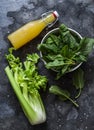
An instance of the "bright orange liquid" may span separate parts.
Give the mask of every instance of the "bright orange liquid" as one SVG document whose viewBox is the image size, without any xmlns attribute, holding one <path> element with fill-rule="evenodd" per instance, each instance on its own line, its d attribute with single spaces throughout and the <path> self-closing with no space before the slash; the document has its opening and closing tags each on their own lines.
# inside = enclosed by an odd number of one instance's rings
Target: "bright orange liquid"
<svg viewBox="0 0 94 130">
<path fill-rule="evenodd" d="M 42 19 L 30 22 L 19 29 L 8 36 L 8 38 L 16 50 L 17 49 L 21 47 L 34 38 L 40 34 L 40 33 L 47 25 L 55 20 L 55 18 L 53 14 L 51 14 L 46 17 Z"/>
</svg>

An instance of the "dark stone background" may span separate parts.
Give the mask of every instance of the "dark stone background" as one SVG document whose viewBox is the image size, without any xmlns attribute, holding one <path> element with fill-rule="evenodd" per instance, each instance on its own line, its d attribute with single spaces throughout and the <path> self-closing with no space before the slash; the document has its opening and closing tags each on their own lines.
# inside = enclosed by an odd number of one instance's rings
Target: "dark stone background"
<svg viewBox="0 0 94 130">
<path fill-rule="evenodd" d="M 7 65 L 7 63 L 5 59 L 5 55 L 8 51 L 8 48 L 12 46 L 11 45 L 7 39 L 7 35 L 15 30 L 27 22 L 31 20 L 34 20 L 39 18 L 41 14 L 50 10 L 57 10 L 60 16 L 59 18 L 59 22 L 54 25 L 53 28 L 58 27 L 59 24 L 62 23 L 66 24 L 69 27 L 74 29 L 80 33 L 83 37 L 87 36 L 88 37 L 94 37 L 94 4 L 93 0 L 38 0 L 0 0 L 0 130 L 94 130 L 94 51 L 91 53 L 89 57 L 87 62 L 82 65 L 83 70 L 84 68 L 85 74 L 85 86 L 80 97 L 77 100 L 80 106 L 79 109 L 75 108 L 70 102 L 63 102 L 59 100 L 55 96 L 48 93 L 48 91 L 42 95 L 47 114 L 47 121 L 43 124 L 35 126 L 31 126 L 25 116 L 15 95 L 7 78 L 5 74 L 4 69 Z M 40 74 L 44 75 L 48 75 L 47 76 L 49 80 L 48 86 L 55 83 L 68 88 L 73 93 L 74 88 L 73 87 L 71 83 L 71 74 L 64 76 L 61 80 L 57 81 L 54 80 L 55 74 L 52 72 L 45 69 L 44 65 L 41 60 L 38 65 Z M 39 44 L 44 35 L 51 29 L 46 28 L 38 37 L 33 40 L 28 44 L 16 51 L 16 55 L 20 56 L 21 59 L 24 60 L 26 56 L 27 53 L 31 53 L 35 52 L 39 53 L 37 50 L 37 44 Z"/>
</svg>

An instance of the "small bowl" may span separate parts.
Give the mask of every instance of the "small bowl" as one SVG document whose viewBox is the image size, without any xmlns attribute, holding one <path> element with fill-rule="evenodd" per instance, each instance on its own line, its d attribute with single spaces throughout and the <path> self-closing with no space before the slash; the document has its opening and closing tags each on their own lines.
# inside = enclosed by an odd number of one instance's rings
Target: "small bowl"
<svg viewBox="0 0 94 130">
<path fill-rule="evenodd" d="M 48 38 L 50 34 L 58 34 L 59 28 L 56 28 L 52 30 L 47 33 L 43 38 L 41 42 L 41 44 L 45 43 L 46 39 Z M 82 39 L 82 36 L 76 31 L 70 28 L 68 28 L 71 33 L 80 39 Z M 69 69 L 71 70 L 67 72 L 71 72 L 75 70 L 80 67 L 83 62 L 80 63 L 76 65 L 78 66 L 73 67 L 75 68 Z M 45 65 L 46 63 L 46 62 L 42 57 L 42 52 L 40 50 L 40 57 L 41 57 L 43 62 L 44 62 Z M 57 72 L 57 70 L 52 69 L 52 70 Z"/>
</svg>

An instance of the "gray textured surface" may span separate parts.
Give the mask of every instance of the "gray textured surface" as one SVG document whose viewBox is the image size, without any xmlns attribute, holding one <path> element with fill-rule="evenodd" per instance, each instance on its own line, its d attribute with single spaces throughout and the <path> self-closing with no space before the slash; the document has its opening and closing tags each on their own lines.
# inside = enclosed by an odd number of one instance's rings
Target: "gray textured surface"
<svg viewBox="0 0 94 130">
<path fill-rule="evenodd" d="M 85 80 L 86 78 L 85 86 L 82 93 L 80 97 L 77 101 L 80 105 L 79 109 L 77 109 L 69 102 L 62 102 L 59 100 L 54 96 L 48 93 L 48 92 L 43 95 L 44 99 L 44 102 L 47 114 L 47 121 L 43 124 L 36 126 L 31 126 L 24 115 L 17 99 L 13 91 L 5 74 L 4 69 L 7 64 L 6 59 L 5 61 L 4 55 L 8 52 L 8 48 L 11 46 L 8 40 L 7 39 L 7 35 L 11 32 L 15 30 L 22 25 L 27 22 L 31 20 L 37 19 L 43 13 L 50 10 L 57 10 L 60 15 L 59 19 L 59 23 L 56 24 L 53 28 L 58 26 L 58 24 L 63 23 L 64 23 L 69 27 L 74 29 L 80 33 L 83 37 L 85 36 L 90 37 L 94 37 L 94 4 L 93 0 L 39 0 L 0 0 L 0 130 L 94 130 L 94 50 L 91 54 L 87 62 L 82 65 L 83 68 L 85 72 Z M 37 44 L 40 43 L 41 40 L 48 30 L 49 29 L 45 29 L 38 37 L 28 44 L 17 51 L 17 55 L 24 59 L 27 53 L 38 52 L 36 48 Z M 54 78 L 55 74 L 45 69 L 43 63 L 40 61 L 39 65 L 40 73 L 47 76 L 49 79 L 49 85 L 55 83 Z M 56 83 L 61 85 L 60 86 L 70 87 L 71 85 L 71 74 L 69 74 L 59 81 Z M 73 91 L 73 86 L 72 89 Z"/>
</svg>

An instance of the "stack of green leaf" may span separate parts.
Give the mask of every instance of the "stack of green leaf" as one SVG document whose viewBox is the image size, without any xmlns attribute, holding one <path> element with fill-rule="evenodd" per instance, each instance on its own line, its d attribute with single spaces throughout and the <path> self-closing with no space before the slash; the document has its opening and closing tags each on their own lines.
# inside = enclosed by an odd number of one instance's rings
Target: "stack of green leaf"
<svg viewBox="0 0 94 130">
<path fill-rule="evenodd" d="M 39 44 L 38 47 L 39 50 L 41 51 L 44 61 L 46 61 L 46 67 L 47 69 L 51 69 L 57 71 L 57 79 L 61 77 L 63 75 L 68 72 L 72 69 L 77 65 L 82 62 L 86 61 L 89 54 L 92 51 L 94 43 L 94 39 L 92 38 L 83 38 L 81 39 L 77 37 L 77 36 L 72 33 L 71 32 L 64 24 L 61 24 L 60 28 L 59 26 L 59 29 L 58 33 L 54 34 L 54 33 L 49 35 L 49 36 L 45 41 L 43 44 Z"/>
<path fill-rule="evenodd" d="M 43 88 L 44 91 L 46 88 L 47 78 L 44 76 L 39 75 L 38 72 L 36 65 L 37 61 L 38 63 L 39 56 L 35 53 L 31 55 L 32 54 L 28 54 L 25 62 L 23 64 L 20 60 L 18 56 L 17 59 L 12 53 L 13 49 L 11 47 L 9 50 L 10 53 L 7 55 L 6 56 L 7 61 L 8 59 L 9 64 L 10 65 L 5 68 L 5 71 L 9 79 L 13 89 L 14 89 L 15 94 L 16 94 L 19 101 L 25 114 L 32 125 L 43 123 L 46 119 L 46 115 L 44 106 L 41 98 L 39 92 L 40 88 Z"/>
</svg>

